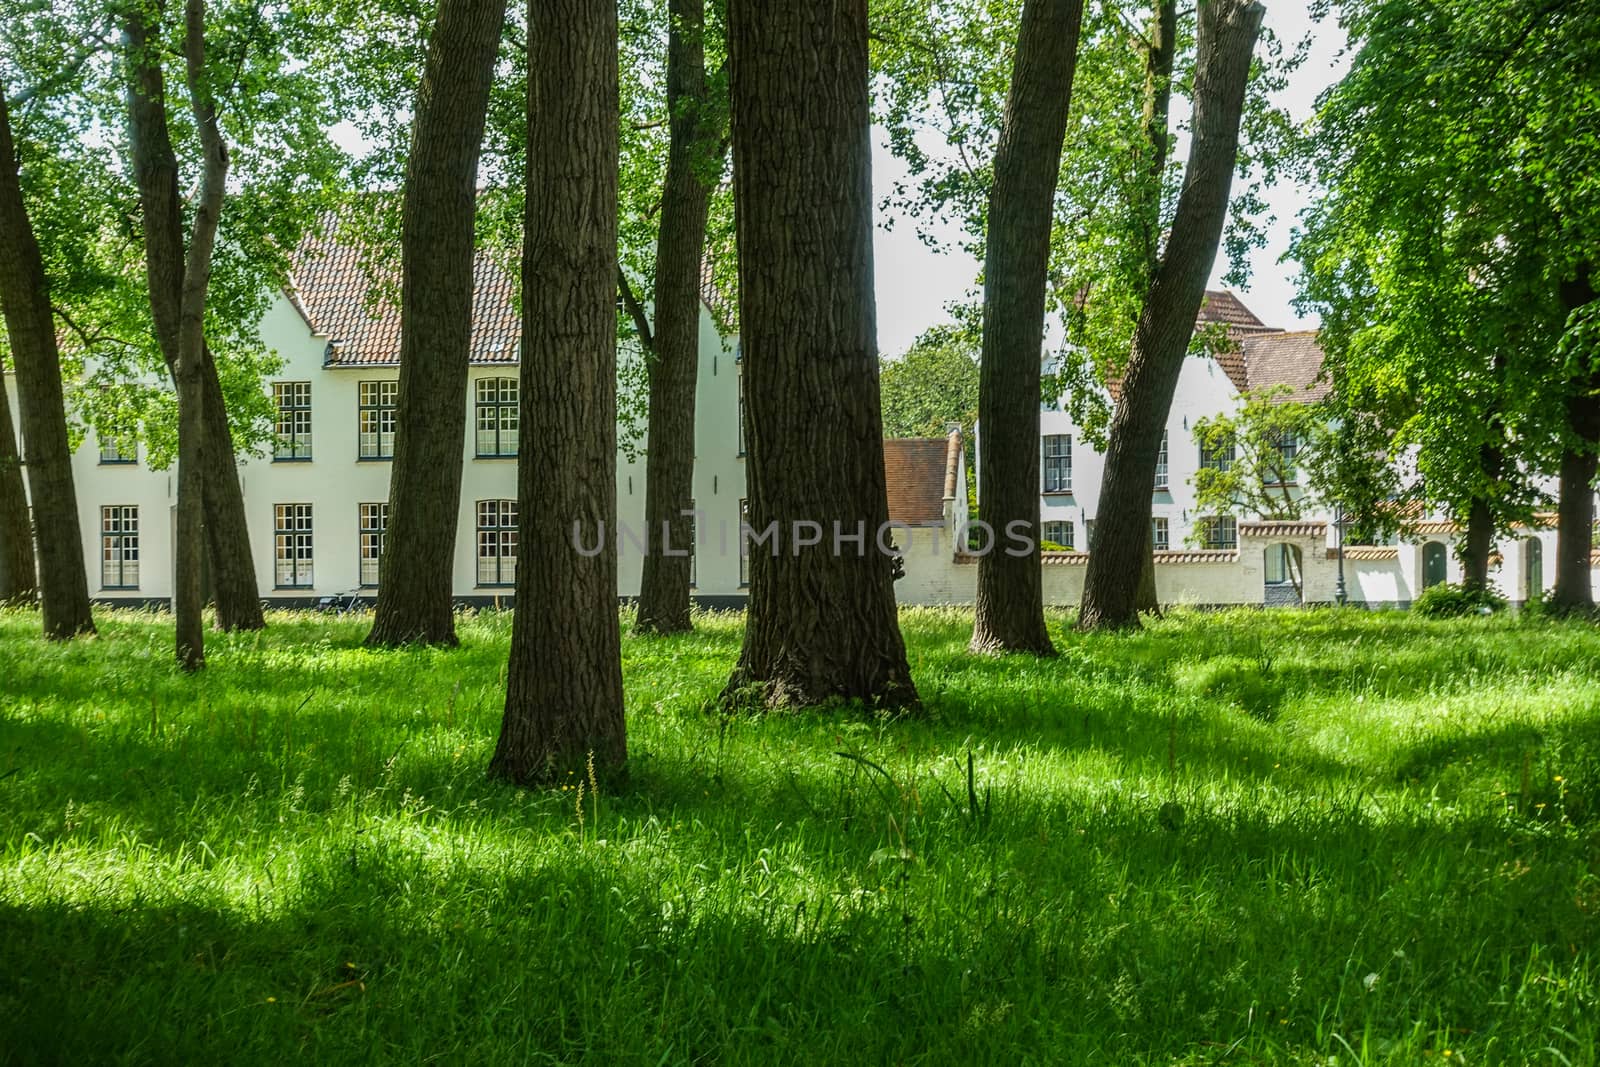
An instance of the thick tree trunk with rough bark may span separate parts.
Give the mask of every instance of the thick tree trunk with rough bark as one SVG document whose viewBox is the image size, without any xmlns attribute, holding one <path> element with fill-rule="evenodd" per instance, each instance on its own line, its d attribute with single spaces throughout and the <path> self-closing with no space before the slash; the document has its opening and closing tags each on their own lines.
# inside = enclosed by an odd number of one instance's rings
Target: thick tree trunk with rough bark
<svg viewBox="0 0 1600 1067">
<path fill-rule="evenodd" d="M 757 700 L 768 706 L 812 706 L 840 697 L 887 707 L 916 707 L 917 698 L 899 628 L 893 586 L 893 558 L 877 543 L 888 518 L 882 436 L 873 278 L 867 0 L 819 0 L 801 5 L 732 0 L 729 9 L 734 168 L 745 386 L 749 522 L 767 541 L 750 544 L 750 594 L 743 650 L 723 696 L 729 703 Z"/>
<path fill-rule="evenodd" d="M 5 94 L 0 86 L 0 296 L 16 375 L 24 454 L 38 547 L 38 575 L 45 637 L 59 640 L 94 632 L 66 421 L 59 352 L 42 256 L 23 198 L 19 177 L 20 162 L 14 146 Z"/>
<path fill-rule="evenodd" d="M 31 604 L 37 599 L 37 573 L 31 525 L 16 431 L 11 414 L 9 397 L 4 388 L 5 361 L 0 358 L 0 604 Z"/>
<path fill-rule="evenodd" d="M 518 463 L 519 509 L 516 603 L 503 725 L 489 773 L 528 786 L 584 775 L 590 760 L 598 776 L 611 781 L 625 770 L 626 746 L 617 601 L 615 458 L 616 391 L 615 382 L 619 99 L 616 7 L 587 0 L 529 0 L 528 146 L 523 271 L 521 403 L 523 426 L 540 428 L 537 446 L 525 449 Z"/>
<path fill-rule="evenodd" d="M 1112 421 L 1097 519 L 1097 544 L 1088 561 L 1079 627 L 1086 629 L 1138 627 L 1138 593 L 1151 516 L 1151 493 L 1162 432 L 1222 234 L 1237 155 L 1241 114 L 1251 59 L 1265 8 L 1254 0 L 1215 0 L 1200 6 L 1193 136 L 1188 166 L 1169 240 L 1137 326 L 1121 400 Z"/>
<path fill-rule="evenodd" d="M 1494 544 L 1494 514 L 1490 501 L 1479 498 L 1473 500 L 1469 509 L 1466 535 L 1460 544 L 1459 554 L 1463 570 L 1463 587 L 1483 591 L 1488 588 L 1489 563 Z"/>
<path fill-rule="evenodd" d="M 418 99 L 406 174 L 402 221 L 401 358 L 387 528 L 382 547 L 379 594 L 368 646 L 390 646 L 413 643 L 455 646 L 453 574 L 463 468 L 461 454 L 465 426 L 474 285 L 476 184 L 490 86 L 505 19 L 505 0 L 445 0 L 440 4 Z M 520 447 L 532 449 L 534 438 L 529 433 Z"/>
<path fill-rule="evenodd" d="M 1561 613 L 1592 613 L 1595 608 L 1591 578 L 1592 565 L 1595 479 L 1600 460 L 1600 374 L 1570 384 L 1566 406 L 1569 431 L 1578 444 L 1564 451 L 1559 472 L 1558 529 L 1554 586 L 1550 598 L 1551 606 Z M 1574 276 L 1559 287 L 1564 306 L 1570 314 L 1594 301 L 1597 296 L 1592 278 L 1594 265 L 1582 262 Z"/>
<path fill-rule="evenodd" d="M 168 126 L 158 27 L 145 20 L 155 17 L 152 11 L 134 6 L 124 22 L 124 44 L 128 59 L 127 108 L 132 167 L 139 191 L 146 248 L 146 270 L 157 339 L 176 389 L 178 385 L 185 262 L 180 176 Z M 202 397 L 201 420 L 210 444 L 198 454 L 202 490 L 204 539 L 217 611 L 216 624 L 223 630 L 262 629 L 265 624 L 249 539 L 247 519 L 224 398 L 213 359 L 206 351 L 193 369 L 197 377 L 193 395 Z"/>
<path fill-rule="evenodd" d="M 1554 583 L 1550 599 L 1552 608 L 1564 613 L 1592 613 L 1595 607 L 1591 582 L 1592 565 L 1595 481 L 1600 455 L 1600 398 L 1580 393 L 1569 399 L 1567 405 L 1571 430 L 1584 447 L 1567 449 L 1562 456 L 1559 474 L 1558 525 Z"/>
<path fill-rule="evenodd" d="M 1052 656 L 1055 652 L 1044 621 L 1040 541 L 1040 381 L 1047 272 L 1053 207 L 1070 104 L 1083 8 L 1082 0 L 1028 0 L 1023 9 L 1007 106 L 1000 136 L 988 206 L 979 413 L 984 438 L 979 454 L 979 519 L 993 532 L 988 551 L 979 558 L 973 652 L 1018 652 Z"/>
<path fill-rule="evenodd" d="M 671 0 L 666 94 L 672 123 L 657 250 L 654 301 L 655 325 L 648 338 L 650 377 L 644 518 L 650 541 L 643 563 L 635 630 L 642 633 L 681 633 L 692 629 L 690 607 L 693 489 L 701 269 L 711 192 L 703 174 L 715 151 L 719 131 L 707 111 L 709 103 L 704 58 L 704 0 Z"/>
</svg>

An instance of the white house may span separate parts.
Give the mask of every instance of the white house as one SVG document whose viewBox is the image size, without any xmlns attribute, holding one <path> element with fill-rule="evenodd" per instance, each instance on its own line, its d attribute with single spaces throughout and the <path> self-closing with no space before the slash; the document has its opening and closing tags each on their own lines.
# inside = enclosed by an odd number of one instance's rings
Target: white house
<svg viewBox="0 0 1600 1067">
<path fill-rule="evenodd" d="M 292 286 L 272 303 L 260 326 L 263 342 L 280 356 L 284 365 L 266 386 L 277 403 L 277 446 L 272 455 L 241 457 L 239 465 L 259 589 L 270 605 L 307 606 L 375 596 L 393 447 L 399 335 L 398 311 L 370 295 L 371 283 L 354 247 L 321 238 L 307 243 L 295 259 Z M 1285 385 L 1297 400 L 1322 396 L 1315 336 L 1267 328 L 1229 293 L 1212 293 L 1201 320 L 1225 323 L 1239 347 L 1215 358 L 1185 360 L 1167 428 L 1165 463 L 1152 486 L 1158 596 L 1164 603 L 1265 604 L 1333 601 L 1337 582 L 1336 537 L 1325 514 L 1292 523 L 1207 519 L 1195 505 L 1191 479 L 1204 461 L 1191 429 L 1201 417 L 1233 412 L 1244 392 Z M 486 257 L 478 265 L 454 572 L 457 598 L 480 606 L 508 599 L 514 590 L 518 507 L 516 466 L 524 428 L 518 424 L 518 319 L 509 276 Z M 164 602 L 171 596 L 176 477 L 89 435 L 73 458 L 91 592 L 101 602 Z M 745 492 L 740 367 L 737 348 L 707 304 L 701 319 L 694 486 L 696 510 L 695 595 L 715 607 L 742 605 L 748 570 L 739 550 Z M 895 588 L 903 603 L 958 604 L 975 600 L 976 560 L 966 552 L 967 486 L 960 434 L 943 438 L 884 441 L 889 507 L 905 572 Z M 1075 550 L 1044 554 L 1046 602 L 1065 606 L 1079 600 L 1099 493 L 1103 457 L 1088 447 L 1063 405 L 1049 405 L 1040 415 L 1044 537 Z M 1449 522 L 1422 523 L 1405 544 L 1346 549 L 1345 585 L 1351 602 L 1404 605 L 1430 583 L 1461 578 Z M 643 442 L 619 450 L 616 469 L 620 527 L 619 595 L 636 594 L 645 550 Z M 1554 555 L 1554 530 L 1542 526 L 1500 547 L 1495 581 L 1511 600 L 1524 600 L 1545 588 L 1543 560 Z M 1201 546 L 1187 543 L 1197 528 L 1207 535 Z"/>
</svg>

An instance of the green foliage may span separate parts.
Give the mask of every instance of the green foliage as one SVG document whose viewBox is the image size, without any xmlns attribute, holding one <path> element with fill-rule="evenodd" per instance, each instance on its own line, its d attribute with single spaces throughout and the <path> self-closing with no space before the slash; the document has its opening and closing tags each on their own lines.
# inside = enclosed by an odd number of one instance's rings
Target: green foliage
<svg viewBox="0 0 1600 1067">
<path fill-rule="evenodd" d="M 1439 619 L 1490 614 L 1501 611 L 1507 606 L 1505 599 L 1487 589 L 1450 583 L 1440 583 L 1423 591 L 1412 604 L 1412 611 L 1423 617 Z"/>
<path fill-rule="evenodd" d="M 944 437 L 952 423 L 959 424 L 966 440 L 972 442 L 978 412 L 979 370 L 974 337 L 958 327 L 942 326 L 927 330 L 901 357 L 882 359 L 880 377 L 884 436 L 889 437 Z"/>
<path fill-rule="evenodd" d="M 26 102 L 13 115 L 29 212 L 42 247 L 72 386 L 68 398 L 82 429 L 91 425 L 109 436 L 142 438 L 158 466 L 174 453 L 176 429 L 164 361 L 154 340 L 135 189 L 126 154 L 125 82 L 117 7 L 74 0 L 49 5 L 3 0 L 0 12 L 8 31 L 0 43 L 0 79 Z M 237 445 L 245 450 L 264 447 L 272 437 L 260 379 L 277 366 L 276 356 L 262 347 L 257 324 L 287 276 L 288 257 L 308 225 L 338 202 L 348 160 L 327 133 L 340 119 L 337 79 L 330 79 L 327 56 L 354 61 L 341 28 L 326 23 L 311 0 L 272 5 L 222 1 L 206 5 L 209 73 L 230 158 L 229 193 L 222 215 L 206 312 L 206 339 L 217 361 Z M 168 114 L 185 194 L 196 187 L 200 164 L 182 69 L 182 6 L 168 5 L 162 26 Z"/>
<path fill-rule="evenodd" d="M 1443 622 L 1357 611 L 1176 613 L 1135 634 L 1071 638 L 1055 661 L 1003 662 L 969 656 L 970 613 L 908 609 L 902 621 L 929 719 L 889 723 L 846 709 L 776 718 L 724 717 L 712 709 L 741 643 L 739 616 L 703 615 L 693 636 L 624 641 L 632 773 L 618 793 L 575 789 L 523 792 L 485 779 L 501 711 L 510 616 L 463 616 L 460 650 L 365 651 L 363 619 L 277 614 L 265 634 L 210 635 L 206 677 L 185 679 L 168 662 L 169 618 L 107 611 L 97 641 L 42 645 L 28 613 L 0 614 L 0 1048 L 25 1061 L 415 1062 L 420 1060 L 670 1062 L 692 1055 L 725 1063 L 1021 1062 L 1211 1064 L 1228 1047 L 1240 1063 L 1372 1062 L 1520 1062 L 1547 1047 L 1572 1064 L 1593 1063 L 1600 1036 L 1594 861 L 1600 794 L 1600 635 L 1592 626 L 1491 618 Z M 1250 714 L 1241 697 L 1259 687 L 1276 718 Z"/>
<path fill-rule="evenodd" d="M 1345 0 L 1336 5 L 1355 53 L 1349 74 L 1323 96 L 1315 129 L 1305 145 L 1310 176 L 1326 190 L 1310 211 L 1292 252 L 1303 266 L 1302 303 L 1322 316 L 1322 338 L 1340 415 L 1382 431 L 1384 454 L 1411 458 L 1403 493 L 1462 519 L 1475 498 L 1489 501 L 1502 528 L 1527 517 L 1537 501 L 1530 477 L 1551 471 L 1562 448 L 1573 443 L 1561 400 L 1593 367 L 1595 348 L 1563 306 L 1562 283 L 1593 278 L 1600 235 L 1600 198 L 1578 199 L 1573 190 L 1595 188 L 1593 160 L 1600 142 L 1595 66 L 1600 60 L 1600 22 L 1589 5 L 1498 0 Z M 1553 358 L 1565 334 L 1581 351 L 1578 359 Z"/>
<path fill-rule="evenodd" d="M 1204 513 L 1295 520 L 1320 503 L 1319 486 L 1311 483 L 1306 472 L 1317 469 L 1310 461 L 1323 446 L 1328 431 L 1318 407 L 1285 399 L 1293 392 L 1286 386 L 1245 396 L 1235 414 L 1199 418 L 1193 429 L 1200 448 L 1216 452 L 1232 448 L 1235 456 L 1225 469 L 1220 466 L 1201 467 L 1193 477 L 1197 508 Z"/>
</svg>

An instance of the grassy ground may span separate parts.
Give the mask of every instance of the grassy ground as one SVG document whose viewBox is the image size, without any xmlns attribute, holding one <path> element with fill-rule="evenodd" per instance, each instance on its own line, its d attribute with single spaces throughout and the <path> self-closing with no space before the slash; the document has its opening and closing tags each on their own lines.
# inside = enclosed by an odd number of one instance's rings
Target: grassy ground
<svg viewBox="0 0 1600 1067">
<path fill-rule="evenodd" d="M 708 709 L 738 652 L 738 617 L 703 617 L 694 637 L 624 641 L 633 773 L 626 796 L 518 792 L 483 778 L 498 725 L 509 619 L 487 614 L 466 621 L 460 651 L 364 652 L 362 620 L 279 615 L 266 636 L 215 637 L 203 677 L 183 678 L 170 667 L 170 628 L 151 615 L 105 615 L 99 639 L 44 647 L 32 616 L 0 612 L 0 1060 L 97 1062 L 439 1061 L 640 1063 L 1596 1063 L 1600 1023 L 1600 630 L 1499 618 L 1447 623 L 1333 612 L 1179 615 L 1133 637 L 1062 637 L 1059 660 L 975 660 L 963 654 L 970 619 L 956 612 L 909 612 L 903 622 L 929 719 L 889 723 L 846 711 L 730 721 Z"/>
</svg>

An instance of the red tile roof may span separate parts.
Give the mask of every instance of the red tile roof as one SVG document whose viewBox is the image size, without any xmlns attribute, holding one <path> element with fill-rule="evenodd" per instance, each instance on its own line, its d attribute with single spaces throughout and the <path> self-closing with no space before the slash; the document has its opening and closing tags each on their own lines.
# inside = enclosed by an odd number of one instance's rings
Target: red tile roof
<svg viewBox="0 0 1600 1067">
<path fill-rule="evenodd" d="M 1399 548 L 1395 546 L 1361 546 L 1347 545 L 1344 549 L 1344 554 L 1347 561 L 1388 561 L 1399 560 Z M 1333 560 L 1338 558 L 1338 548 L 1328 548 L 1327 553 L 1327 559 Z"/>
<path fill-rule="evenodd" d="M 890 520 L 914 527 L 941 526 L 944 521 L 944 502 L 947 495 L 953 496 L 956 474 L 951 465 L 962 462 L 961 435 L 957 430 L 945 438 L 904 438 L 886 439 L 883 443 Z"/>
<path fill-rule="evenodd" d="M 1297 521 L 1279 520 L 1238 522 L 1238 532 L 1240 536 L 1249 536 L 1259 538 L 1282 537 L 1325 537 L 1328 523 L 1318 520 Z"/>
<path fill-rule="evenodd" d="M 327 337 L 331 347 L 326 362 L 331 366 L 398 364 L 400 356 L 399 254 L 380 262 L 359 245 L 341 236 L 331 222 L 318 234 L 305 240 L 292 258 L 290 284 L 286 292 L 315 335 Z M 482 364 L 515 364 L 519 358 L 520 320 L 515 301 L 515 279 L 491 255 L 480 252 L 475 263 L 475 288 L 469 361 Z"/>
<path fill-rule="evenodd" d="M 1246 389 L 1253 392 L 1288 387 L 1288 391 L 1273 397 L 1274 403 L 1309 402 L 1323 399 L 1329 392 L 1329 381 L 1320 378 L 1324 357 L 1315 331 L 1299 331 L 1256 334 L 1241 339 L 1241 352 L 1246 371 Z"/>
</svg>

